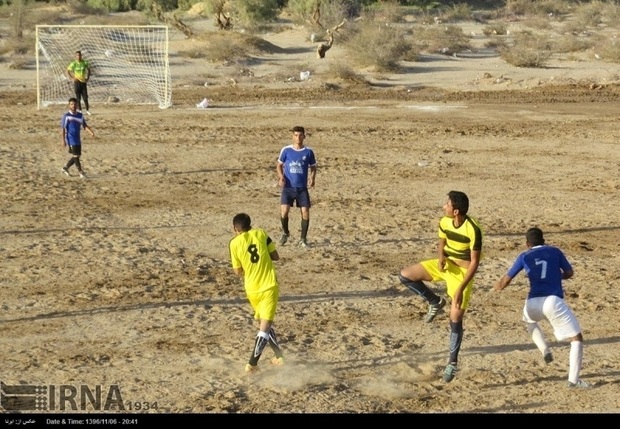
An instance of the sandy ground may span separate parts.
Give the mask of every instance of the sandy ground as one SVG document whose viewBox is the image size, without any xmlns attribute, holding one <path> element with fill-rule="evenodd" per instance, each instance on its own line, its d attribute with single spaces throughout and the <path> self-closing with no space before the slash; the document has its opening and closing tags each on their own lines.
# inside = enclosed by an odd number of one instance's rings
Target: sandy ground
<svg viewBox="0 0 620 429">
<path fill-rule="evenodd" d="M 417 64 L 415 72 L 387 77 L 389 85 L 337 87 L 321 77 L 321 66 L 300 30 L 294 35 L 278 32 L 279 43 L 314 65 L 310 81 L 268 81 L 286 60 L 286 51 L 257 66 L 253 79 L 227 85 L 224 75 L 207 86 L 190 78 L 196 66 L 173 57 L 174 107 L 164 110 L 149 106 L 112 106 L 92 100 L 94 139 L 85 134 L 82 160 L 89 180 L 63 176 L 59 170 L 69 156 L 62 146 L 57 126 L 64 105 L 37 110 L 31 70 L 6 72 L 0 77 L 1 181 L 0 343 L 3 354 L 2 382 L 8 385 L 118 387 L 126 413 L 225 413 L 618 413 L 620 346 L 617 281 L 620 277 L 616 199 L 618 194 L 620 87 L 610 80 L 618 66 L 559 61 L 558 69 L 524 70 L 509 67 L 496 58 L 435 59 Z M 265 351 L 259 375 L 248 377 L 243 370 L 257 334 L 241 282 L 231 272 L 227 249 L 234 213 L 246 212 L 276 240 L 279 235 L 279 192 L 274 164 L 281 148 L 291 142 L 289 128 L 304 124 L 319 164 L 311 217 L 308 250 L 282 245 L 277 266 L 282 295 L 275 325 L 286 359 L 285 367 L 270 367 L 270 350 Z M 483 261 L 465 327 L 457 378 L 448 384 L 440 378 L 448 357 L 449 318 L 444 311 L 430 325 L 422 322 L 427 306 L 397 282 L 400 267 L 435 255 L 437 224 L 446 193 L 454 188 L 466 192 L 485 233 Z M 596 386 L 582 392 L 566 388 L 569 344 L 556 342 L 548 325 L 543 325 L 556 359 L 546 366 L 519 318 L 528 286 L 522 273 L 505 292 L 492 292 L 492 286 L 524 247 L 523 233 L 532 225 L 545 229 L 548 243 L 560 246 L 574 265 L 575 277 L 565 283 L 566 298 L 582 324 L 585 342 L 582 378 Z M 291 212 L 292 244 L 299 235 L 299 213 Z M 194 107 L 205 96 L 213 101 L 207 110 Z M 91 405 L 76 412 L 95 413 Z M 431 285 L 443 295 L 445 286 Z"/>
</svg>

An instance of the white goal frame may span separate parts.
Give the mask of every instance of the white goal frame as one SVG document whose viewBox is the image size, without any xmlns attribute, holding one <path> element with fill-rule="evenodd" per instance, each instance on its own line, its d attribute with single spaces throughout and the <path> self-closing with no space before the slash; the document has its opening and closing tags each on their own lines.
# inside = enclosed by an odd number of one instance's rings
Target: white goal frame
<svg viewBox="0 0 620 429">
<path fill-rule="evenodd" d="M 67 77 L 67 67 L 75 58 L 75 52 L 81 50 L 84 59 L 89 61 L 91 68 L 91 78 L 88 83 L 89 104 L 93 106 L 112 103 L 139 104 L 156 104 L 163 109 L 172 106 L 172 95 L 171 74 L 169 62 L 169 27 L 164 25 L 142 25 L 138 26 L 118 25 L 36 25 L 37 108 L 40 109 L 51 104 L 66 104 L 68 99 L 75 96 L 73 82 Z"/>
</svg>

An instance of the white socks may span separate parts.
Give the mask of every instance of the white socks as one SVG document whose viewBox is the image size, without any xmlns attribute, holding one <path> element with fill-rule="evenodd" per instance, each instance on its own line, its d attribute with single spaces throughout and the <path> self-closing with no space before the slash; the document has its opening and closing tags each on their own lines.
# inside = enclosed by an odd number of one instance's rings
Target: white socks
<svg viewBox="0 0 620 429">
<path fill-rule="evenodd" d="M 583 342 L 579 341 L 572 341 L 570 344 L 569 370 L 569 374 L 568 381 L 572 383 L 577 383 L 579 376 L 582 364 L 583 350 Z"/>
</svg>

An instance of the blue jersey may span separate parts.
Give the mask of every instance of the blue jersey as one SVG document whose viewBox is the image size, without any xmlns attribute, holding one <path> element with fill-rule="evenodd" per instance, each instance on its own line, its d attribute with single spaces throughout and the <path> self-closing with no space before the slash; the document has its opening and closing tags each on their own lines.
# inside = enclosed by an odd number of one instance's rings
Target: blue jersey
<svg viewBox="0 0 620 429">
<path fill-rule="evenodd" d="M 316 167 L 316 161 L 314 153 L 312 149 L 308 147 L 304 147 L 301 149 L 295 149 L 292 144 L 282 149 L 279 156 L 278 161 L 283 164 L 283 169 L 285 181 L 284 187 L 301 188 L 307 188 L 308 184 L 308 177 L 309 167 Z"/>
<path fill-rule="evenodd" d="M 531 248 L 519 255 L 513 265 L 506 274 L 513 279 L 523 268 L 529 280 L 530 286 L 528 298 L 543 297 L 553 295 L 563 299 L 564 297 L 562 285 L 562 272 L 572 270 L 572 267 L 561 250 L 555 247 L 547 245 L 540 245 Z"/>
<path fill-rule="evenodd" d="M 61 121 L 61 125 L 65 130 L 65 137 L 66 143 L 70 146 L 81 146 L 81 129 L 84 128 L 85 129 L 87 124 L 81 112 L 75 112 L 75 114 L 69 111 L 63 115 Z"/>
</svg>

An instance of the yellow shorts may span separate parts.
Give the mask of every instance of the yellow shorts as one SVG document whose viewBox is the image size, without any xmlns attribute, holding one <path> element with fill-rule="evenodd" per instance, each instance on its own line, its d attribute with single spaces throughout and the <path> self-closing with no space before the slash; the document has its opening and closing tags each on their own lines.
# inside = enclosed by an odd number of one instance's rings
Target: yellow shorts
<svg viewBox="0 0 620 429">
<path fill-rule="evenodd" d="M 275 317 L 277 306 L 279 299 L 279 287 L 274 287 L 265 291 L 256 293 L 247 293 L 247 297 L 254 311 L 254 320 L 266 320 L 273 321 Z"/>
<path fill-rule="evenodd" d="M 420 262 L 421 264 L 431 277 L 433 282 L 445 281 L 448 295 L 452 300 L 455 292 L 461 284 L 465 276 L 467 269 L 460 267 L 449 259 L 446 259 L 445 271 L 439 271 L 439 259 L 431 259 Z M 471 295 L 473 290 L 474 280 L 472 279 L 466 287 L 463 293 L 463 299 L 461 307 L 462 310 L 466 310 L 469 304 Z"/>
</svg>

